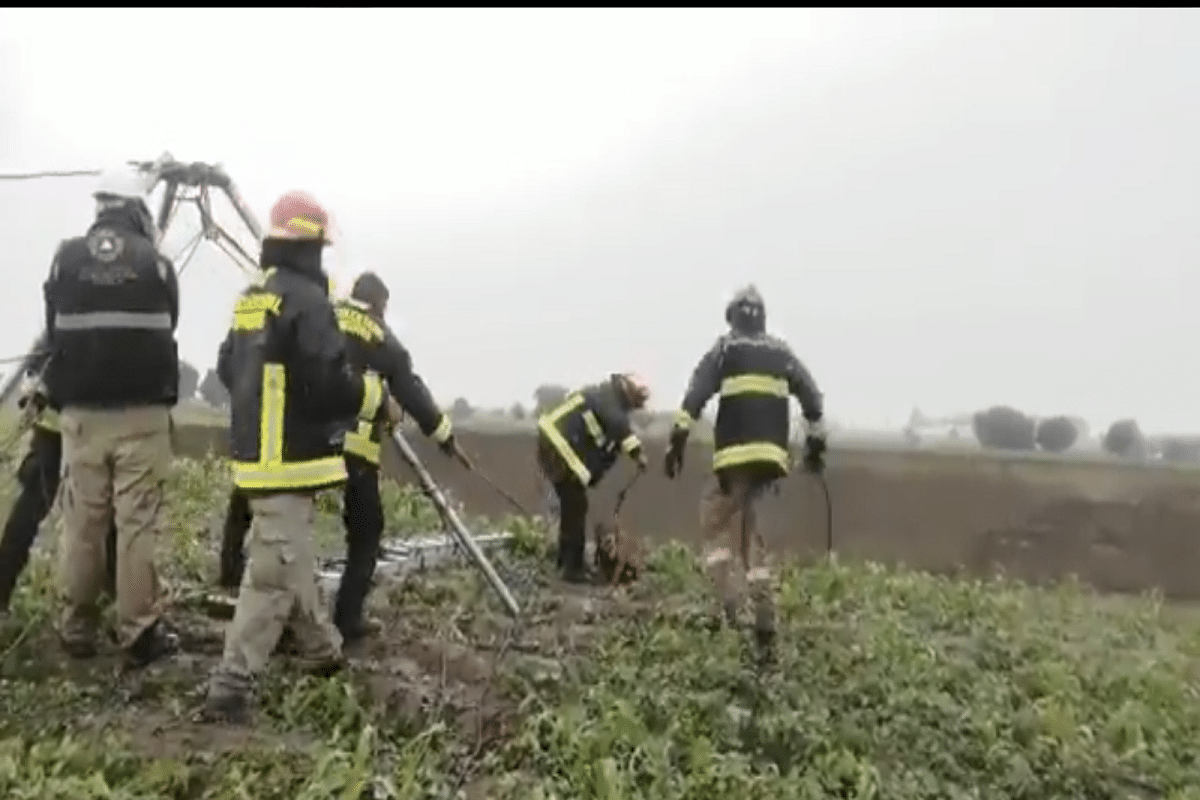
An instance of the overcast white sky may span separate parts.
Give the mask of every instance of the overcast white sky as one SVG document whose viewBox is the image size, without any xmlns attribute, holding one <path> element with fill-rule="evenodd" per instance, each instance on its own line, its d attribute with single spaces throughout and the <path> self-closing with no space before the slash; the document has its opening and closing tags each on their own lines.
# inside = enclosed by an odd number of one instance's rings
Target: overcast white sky
<svg viewBox="0 0 1200 800">
<path fill-rule="evenodd" d="M 345 236 L 330 265 L 342 278 L 369 265 L 392 284 L 392 320 L 437 395 L 491 405 L 527 401 L 538 382 L 579 383 L 625 367 L 645 372 L 662 407 L 676 404 L 694 362 L 720 331 L 723 303 L 734 287 L 755 280 L 767 295 L 771 327 L 791 340 L 821 381 L 832 416 L 866 424 L 901 423 L 915 404 L 934 416 L 1006 401 L 1035 413 L 1082 413 L 1097 425 L 1132 414 L 1148 428 L 1200 430 L 1200 384 L 1188 346 L 1194 339 L 1197 159 L 1200 17 L 1193 11 L 455 10 L 5 10 L 0 10 L 0 171 L 93 167 L 161 154 L 223 163 L 260 215 L 285 188 L 308 188 L 332 206 Z M 0 306 L 14 354 L 39 323 L 38 287 L 57 239 L 82 232 L 91 215 L 88 180 L 0 183 L 0 232 L 9 284 Z M 183 354 L 201 367 L 211 365 L 240 276 L 208 252 L 184 273 Z"/>
</svg>

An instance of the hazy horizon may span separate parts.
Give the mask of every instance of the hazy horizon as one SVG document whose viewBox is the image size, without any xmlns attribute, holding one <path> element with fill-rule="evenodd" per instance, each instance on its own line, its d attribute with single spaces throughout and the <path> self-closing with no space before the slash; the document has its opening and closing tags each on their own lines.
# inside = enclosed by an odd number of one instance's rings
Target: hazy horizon
<svg viewBox="0 0 1200 800">
<path fill-rule="evenodd" d="M 260 216 L 283 189 L 309 188 L 333 209 L 343 234 L 329 265 L 340 281 L 366 267 L 383 274 L 393 293 L 389 317 L 438 399 L 489 407 L 528 406 L 539 383 L 578 385 L 626 368 L 647 376 L 659 409 L 677 405 L 694 363 L 723 329 L 723 306 L 734 288 L 753 281 L 767 298 L 769 328 L 788 339 L 821 383 L 830 416 L 863 427 L 902 426 L 915 406 L 934 418 L 1006 404 L 1037 415 L 1079 414 L 1097 430 L 1125 416 L 1149 431 L 1200 431 L 1200 380 L 1179 345 L 1189 341 L 1200 241 L 1189 225 L 1198 178 L 1200 15 L 1193 9 L 1147 10 L 309 10 L 298 20 L 268 18 L 265 11 L 75 10 L 68 28 L 49 10 L 0 10 L 0 172 L 93 168 L 170 151 L 179 159 L 222 162 Z M 91 221 L 90 179 L 0 182 L 10 290 L 0 300 L 6 356 L 18 354 L 41 325 L 40 285 L 58 239 L 81 233 Z M 242 275 L 207 246 L 182 275 L 181 355 L 202 370 L 212 365 Z M 221 43 L 234 57 L 180 59 L 163 29 Z M 292 75 L 287 59 L 256 45 L 265 34 L 313 56 Z M 170 232 L 168 254 L 190 236 L 183 228 Z"/>
</svg>

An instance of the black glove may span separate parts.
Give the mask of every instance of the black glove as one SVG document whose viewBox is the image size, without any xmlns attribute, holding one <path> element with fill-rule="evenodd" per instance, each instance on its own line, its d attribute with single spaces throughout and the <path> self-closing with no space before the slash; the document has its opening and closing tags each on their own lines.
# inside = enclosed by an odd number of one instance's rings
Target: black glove
<svg viewBox="0 0 1200 800">
<path fill-rule="evenodd" d="M 803 460 L 805 469 L 811 473 L 818 474 L 824 472 L 825 464 L 826 440 L 822 437 L 809 435 L 805 438 Z"/>
<path fill-rule="evenodd" d="M 664 462 L 664 469 L 666 476 L 670 479 L 674 479 L 682 469 L 688 434 L 688 430 L 676 428 L 671 432 L 669 445 Z"/>
</svg>

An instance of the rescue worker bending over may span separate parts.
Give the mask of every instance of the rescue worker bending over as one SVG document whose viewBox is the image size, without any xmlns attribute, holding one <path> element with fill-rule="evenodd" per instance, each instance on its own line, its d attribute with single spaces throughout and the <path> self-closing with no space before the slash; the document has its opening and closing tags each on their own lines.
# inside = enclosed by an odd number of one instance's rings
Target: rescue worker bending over
<svg viewBox="0 0 1200 800">
<path fill-rule="evenodd" d="M 58 411 L 49 405 L 44 384 L 40 378 L 49 352 L 43 349 L 27 363 L 27 373 L 18 404 L 22 411 L 23 424 L 32 427 L 29 447 L 18 468 L 17 475 L 20 491 L 11 508 L 0 539 L 0 615 L 7 614 L 17 582 L 27 563 L 41 524 L 51 509 L 58 492 L 61 468 L 62 444 Z M 115 599 L 116 526 L 110 522 L 105 543 L 105 592 Z"/>
<path fill-rule="evenodd" d="M 582 583 L 592 580 L 585 559 L 588 502 L 587 489 L 596 485 L 614 464 L 619 453 L 623 451 L 637 462 L 639 469 L 645 469 L 646 459 L 641 442 L 631 429 L 630 412 L 644 407 L 650 395 L 646 383 L 632 373 L 612 374 L 607 381 L 586 387 L 569 395 L 559 406 L 545 414 L 538 421 L 538 459 L 540 467 L 553 488 L 559 504 L 558 566 L 567 582 Z"/>
<path fill-rule="evenodd" d="M 756 289 L 751 285 L 738 292 L 727 306 L 725 318 L 731 330 L 720 337 L 695 368 L 671 434 L 665 465 L 666 476 L 673 479 L 681 469 L 690 426 L 714 394 L 721 394 L 714 432 L 713 478 L 702 500 L 700 514 L 704 537 L 706 570 L 713 579 L 726 622 L 736 626 L 745 578 L 749 585 L 754 605 L 756 640 L 763 658 L 772 658 L 776 632 L 775 608 L 764 544 L 756 529 L 754 505 L 765 489 L 789 472 L 789 398 L 796 396 L 808 425 L 803 462 L 809 471 L 823 470 L 825 446 L 822 397 L 811 375 L 786 342 L 765 332 L 765 304 Z M 738 561 L 737 574 L 732 574 L 733 559 Z"/>
<path fill-rule="evenodd" d="M 51 355 L 44 377 L 50 404 L 60 409 L 64 470 L 62 511 L 64 522 L 60 578 L 66 605 L 60 633 L 70 654 L 82 657 L 95 653 L 98 618 L 97 601 L 104 588 L 105 539 L 113 518 L 117 529 L 116 596 L 119 641 L 134 664 L 144 664 L 175 651 L 178 640 L 161 619 L 163 592 L 154 562 L 163 522 L 164 488 L 172 458 L 170 409 L 177 402 L 179 378 L 176 330 L 179 312 L 178 280 L 172 263 L 157 251 L 158 233 L 144 197 L 150 183 L 133 168 L 105 174 L 95 195 L 98 215 L 86 235 L 61 242 L 44 286 L 46 325 Z"/>
<path fill-rule="evenodd" d="M 262 670 L 287 624 L 312 672 L 328 675 L 342 667 L 341 636 L 330 623 L 316 582 L 313 534 L 315 492 L 346 481 L 345 461 L 330 432 L 345 418 L 399 421 L 400 411 L 376 375 L 359 376 L 350 368 L 328 293 L 328 281 L 321 264 L 329 223 L 328 213 L 307 193 L 289 192 L 272 207 L 269 232 L 261 248 L 262 282 L 247 289 L 236 303 L 231 328 L 218 353 L 218 371 L 231 379 L 231 449 L 235 487 L 248 495 L 254 521 L 248 541 L 248 559 L 233 618 L 226 631 L 223 658 L 210 680 L 204 715 L 212 719 L 246 720 L 256 675 Z"/>
<path fill-rule="evenodd" d="M 365 272 L 356 279 L 349 298 L 337 304 L 336 313 L 339 326 L 345 337 L 349 362 L 360 373 L 374 373 L 385 379 L 392 395 L 414 419 L 424 434 L 433 438 L 445 454 L 469 463 L 456 444 L 449 418 L 441 412 L 422 379 L 413 370 L 411 356 L 384 321 L 389 293 L 383 281 L 374 273 Z M 380 453 L 383 424 L 376 421 L 350 422 L 345 438 L 344 450 L 348 478 L 345 488 L 343 511 L 347 545 L 346 563 L 335 602 L 334 621 L 345 641 L 354 641 L 378 631 L 378 623 L 364 616 L 364 607 L 376 566 L 384 524 L 384 518 L 379 486 Z"/>
</svg>

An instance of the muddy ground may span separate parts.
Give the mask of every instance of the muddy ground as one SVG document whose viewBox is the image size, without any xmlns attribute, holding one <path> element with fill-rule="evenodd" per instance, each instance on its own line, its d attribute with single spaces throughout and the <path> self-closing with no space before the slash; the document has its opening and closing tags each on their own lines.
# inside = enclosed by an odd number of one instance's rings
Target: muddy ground
<svg viewBox="0 0 1200 800">
<path fill-rule="evenodd" d="M 380 581 L 370 600 L 370 612 L 384 624 L 381 634 L 345 649 L 354 683 L 366 691 L 367 702 L 387 712 L 387 719 L 408 721 L 416 731 L 440 721 L 457 730 L 463 751 L 456 761 L 467 774 L 476 758 L 513 733 L 519 700 L 510 689 L 513 680 L 527 684 L 556 683 L 585 656 L 592 641 L 615 620 L 664 611 L 649 585 L 621 588 L 567 586 L 554 579 L 547 563 L 496 553 L 493 561 L 527 611 L 518 627 L 499 608 L 470 566 L 450 564 L 394 581 Z M 120 731 L 135 752 L 148 758 L 190 758 L 200 751 L 213 757 L 250 747 L 298 751 L 321 744 L 292 725 L 234 726 L 207 722 L 199 717 L 205 682 L 220 658 L 228 608 L 204 586 L 176 585 L 170 620 L 181 635 L 184 654 L 142 670 L 127 671 L 110 642 L 97 658 L 76 662 L 63 653 L 51 626 L 36 618 L 9 643 L 3 655 L 5 679 L 45 686 L 45 699 L 33 708 L 30 730 L 69 715 L 72 729 L 81 734 Z M 290 692 L 301 670 L 284 638 L 277 653 L 286 665 L 260 692 Z M 71 687 L 61 697 L 55 687 Z"/>
<path fill-rule="evenodd" d="M 1158 588 L 1173 598 L 1200 598 L 1200 471 L 1177 467 L 1121 464 L 1097 459 L 1050 457 L 1006 457 L 998 454 L 904 450 L 833 449 L 827 476 L 833 507 L 833 546 L 845 557 L 884 561 L 937 572 L 1003 572 L 1031 581 L 1051 581 L 1074 575 L 1104 591 L 1140 591 Z M 651 468 L 630 493 L 622 515 L 625 526 L 650 539 L 697 539 L 698 498 L 708 477 L 709 451 L 702 445 L 691 446 L 682 476 L 671 482 L 661 473 L 662 444 L 650 443 Z M 828 537 L 827 508 L 819 483 L 810 476 L 797 474 L 780 484 L 780 491 L 764 500 L 759 515 L 763 536 L 774 551 L 813 556 L 825 552 Z M 546 505 L 536 466 L 530 432 L 481 432 L 461 430 L 460 441 L 483 471 L 535 513 Z M 482 480 L 451 464 L 418 435 L 409 437 L 433 473 L 472 513 L 499 516 L 511 511 L 510 505 Z M 191 454 L 221 449 L 223 433 L 197 426 L 180 431 L 180 450 Z M 596 492 L 592 506 L 594 517 L 610 514 L 617 491 L 632 472 L 622 463 Z"/>
</svg>

